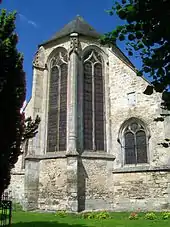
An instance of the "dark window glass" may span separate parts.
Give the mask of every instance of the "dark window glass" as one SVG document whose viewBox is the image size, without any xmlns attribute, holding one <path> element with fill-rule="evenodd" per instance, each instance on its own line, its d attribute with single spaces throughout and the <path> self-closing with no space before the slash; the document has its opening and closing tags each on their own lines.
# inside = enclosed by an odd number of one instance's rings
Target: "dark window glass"
<svg viewBox="0 0 170 227">
<path fill-rule="evenodd" d="M 132 122 L 129 127 L 128 125 L 125 130 L 125 163 L 128 164 L 147 163 L 147 139 L 146 134 L 143 127 L 139 124 L 135 122 Z M 141 130 L 142 129 L 144 130 Z"/>
<path fill-rule="evenodd" d="M 147 148 L 146 139 L 146 135 L 144 131 L 138 131 L 136 134 L 136 140 L 137 156 L 137 163 L 146 163 L 147 161 Z"/>
<path fill-rule="evenodd" d="M 94 69 L 94 94 L 95 112 L 95 142 L 96 150 L 104 150 L 104 121 L 103 117 L 104 113 L 103 102 L 103 84 L 102 69 L 102 65 L 100 64 L 95 64 Z"/>
<path fill-rule="evenodd" d="M 66 139 L 67 117 L 67 83 L 68 67 L 66 63 L 63 61 L 67 61 L 67 53 L 62 51 L 60 51 L 51 62 L 52 66 L 50 79 L 49 92 L 49 99 L 48 120 L 48 125 L 47 146 L 47 152 L 63 151 L 66 150 Z"/>
<path fill-rule="evenodd" d="M 59 128 L 59 151 L 65 151 L 66 149 L 66 137 L 67 119 L 67 70 L 67 64 L 63 64 L 59 67 L 61 68 L 60 92 L 60 111 Z"/>
<path fill-rule="evenodd" d="M 85 57 L 84 68 L 84 149 L 87 150 L 104 150 L 104 96 L 103 98 L 104 93 L 102 69 L 102 62 L 101 57 L 96 51 L 92 50 L 90 51 L 89 51 Z"/>
<path fill-rule="evenodd" d="M 125 163 L 128 164 L 135 164 L 136 162 L 135 147 L 135 138 L 133 133 L 129 132 L 128 131 L 125 135 Z"/>
<path fill-rule="evenodd" d="M 47 142 L 48 140 L 47 147 L 47 151 L 50 152 L 54 152 L 56 148 L 57 141 L 58 135 L 58 106 L 59 84 L 59 71 L 57 67 L 53 67 L 51 71 L 50 86 L 49 99 L 49 103 L 48 122 L 48 135 Z"/>
<path fill-rule="evenodd" d="M 131 125 L 131 129 L 133 132 L 137 132 L 136 131 L 138 128 L 138 124 L 136 123 L 132 123 Z"/>
<path fill-rule="evenodd" d="M 92 140 L 93 140 L 92 129 L 92 67 L 91 63 L 87 62 L 84 65 L 84 108 L 83 106 L 84 112 L 84 149 L 87 150 L 91 150 L 93 149 L 93 145 Z"/>
</svg>

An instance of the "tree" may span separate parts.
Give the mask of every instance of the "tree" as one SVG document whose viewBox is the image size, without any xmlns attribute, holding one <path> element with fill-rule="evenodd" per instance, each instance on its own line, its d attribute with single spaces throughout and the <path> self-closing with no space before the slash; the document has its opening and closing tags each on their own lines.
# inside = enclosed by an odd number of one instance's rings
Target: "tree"
<svg viewBox="0 0 170 227">
<path fill-rule="evenodd" d="M 120 19 L 126 21 L 123 25 L 115 27 L 116 29 L 104 35 L 101 39 L 102 44 L 108 44 L 115 45 L 118 40 L 122 41 L 126 41 L 126 47 L 129 56 L 133 56 L 135 52 L 141 57 L 142 63 L 142 69 L 138 73 L 139 76 L 144 73 L 148 73 L 151 79 L 152 86 L 148 85 L 145 91 L 145 94 L 151 95 L 154 89 L 158 92 L 163 92 L 162 98 L 163 100 L 162 107 L 170 109 L 170 95 L 169 91 L 170 85 L 170 27 L 168 23 L 170 16 L 170 0 L 121 0 L 119 1 L 114 1 L 112 9 L 108 11 L 110 15 L 116 14 Z"/>
<path fill-rule="evenodd" d="M 10 172 L 16 162 L 19 155 L 24 123 L 22 114 L 20 114 L 20 109 L 25 99 L 25 74 L 23 70 L 23 58 L 21 54 L 17 51 L 16 47 L 18 40 L 17 34 L 15 32 L 15 24 L 16 12 L 7 14 L 5 10 L 1 10 L 0 21 L 0 54 L 1 52 L 0 61 L 0 101 L 1 105 L 0 110 L 0 136 L 1 140 L 0 145 L 0 198 L 5 188 L 6 189 L 10 181 Z"/>
<path fill-rule="evenodd" d="M 25 119 L 24 132 L 23 130 L 22 143 L 23 143 L 28 140 L 34 137 L 35 137 L 35 136 L 38 132 L 38 130 L 39 124 L 41 120 L 39 116 L 37 115 L 34 121 L 33 121 L 31 117 L 27 117 L 29 118 Z"/>
<path fill-rule="evenodd" d="M 38 125 L 40 121 L 38 116 L 34 122 L 31 118 L 25 120 L 24 112 L 21 113 L 20 110 L 24 102 L 25 98 L 26 89 L 25 78 L 25 74 L 23 70 L 23 57 L 18 51 L 16 47 L 18 41 L 18 37 L 15 31 L 15 24 L 16 14 L 15 12 L 7 14 L 6 10 L 1 10 L 0 21 L 0 198 L 5 189 L 7 188 L 10 182 L 10 176 L 11 170 L 14 166 L 18 159 L 18 157 L 21 153 L 21 146 L 24 141 L 29 138 L 32 138 L 37 132 Z"/>
</svg>

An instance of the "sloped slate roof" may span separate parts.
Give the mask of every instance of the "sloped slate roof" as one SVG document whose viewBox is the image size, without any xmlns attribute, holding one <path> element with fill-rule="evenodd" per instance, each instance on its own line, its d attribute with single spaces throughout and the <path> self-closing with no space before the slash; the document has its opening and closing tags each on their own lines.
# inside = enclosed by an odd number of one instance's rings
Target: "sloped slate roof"
<svg viewBox="0 0 170 227">
<path fill-rule="evenodd" d="M 41 45 L 46 44 L 59 38 L 61 38 L 70 35 L 72 33 L 78 33 L 78 34 L 87 36 L 95 38 L 99 38 L 100 36 L 100 34 L 92 27 L 80 16 L 76 16 L 76 18 L 74 19 L 66 25 L 58 32 L 49 40 Z"/>
</svg>

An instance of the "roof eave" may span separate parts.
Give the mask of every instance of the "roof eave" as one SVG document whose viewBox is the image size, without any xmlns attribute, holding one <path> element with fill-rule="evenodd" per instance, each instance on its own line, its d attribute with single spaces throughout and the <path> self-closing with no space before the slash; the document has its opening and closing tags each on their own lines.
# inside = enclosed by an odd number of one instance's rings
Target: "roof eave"
<svg viewBox="0 0 170 227">
<path fill-rule="evenodd" d="M 54 38 L 44 42 L 38 45 L 38 48 L 45 45 L 49 44 L 63 38 L 70 37 L 71 34 L 66 34 L 68 35 L 56 37 Z M 87 35 L 79 33 L 79 36 L 87 37 L 91 38 L 96 39 L 96 40 L 100 38 L 101 34 L 91 35 L 92 36 L 88 35 Z"/>
</svg>

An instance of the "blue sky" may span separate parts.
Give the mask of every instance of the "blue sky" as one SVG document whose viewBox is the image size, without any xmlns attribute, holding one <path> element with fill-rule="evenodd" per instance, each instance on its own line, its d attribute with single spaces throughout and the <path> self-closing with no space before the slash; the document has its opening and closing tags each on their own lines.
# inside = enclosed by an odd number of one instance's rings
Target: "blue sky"
<svg viewBox="0 0 170 227">
<path fill-rule="evenodd" d="M 16 24 L 16 29 L 19 36 L 19 41 L 18 48 L 24 55 L 24 69 L 26 73 L 27 85 L 27 100 L 31 97 L 32 79 L 32 61 L 38 45 L 47 40 L 78 14 L 82 16 L 85 20 L 99 32 L 104 33 L 110 31 L 116 27 L 116 25 L 121 24 L 121 21 L 115 16 L 110 16 L 104 11 L 111 8 L 112 4 L 112 0 L 46 0 L 2 0 L 1 8 L 5 8 L 9 11 L 17 10 L 18 14 Z M 140 63 L 138 59 L 131 58 L 132 62 L 134 63 L 137 68 L 140 67 Z M 124 52 L 124 46 L 122 43 L 118 45 Z"/>
</svg>

